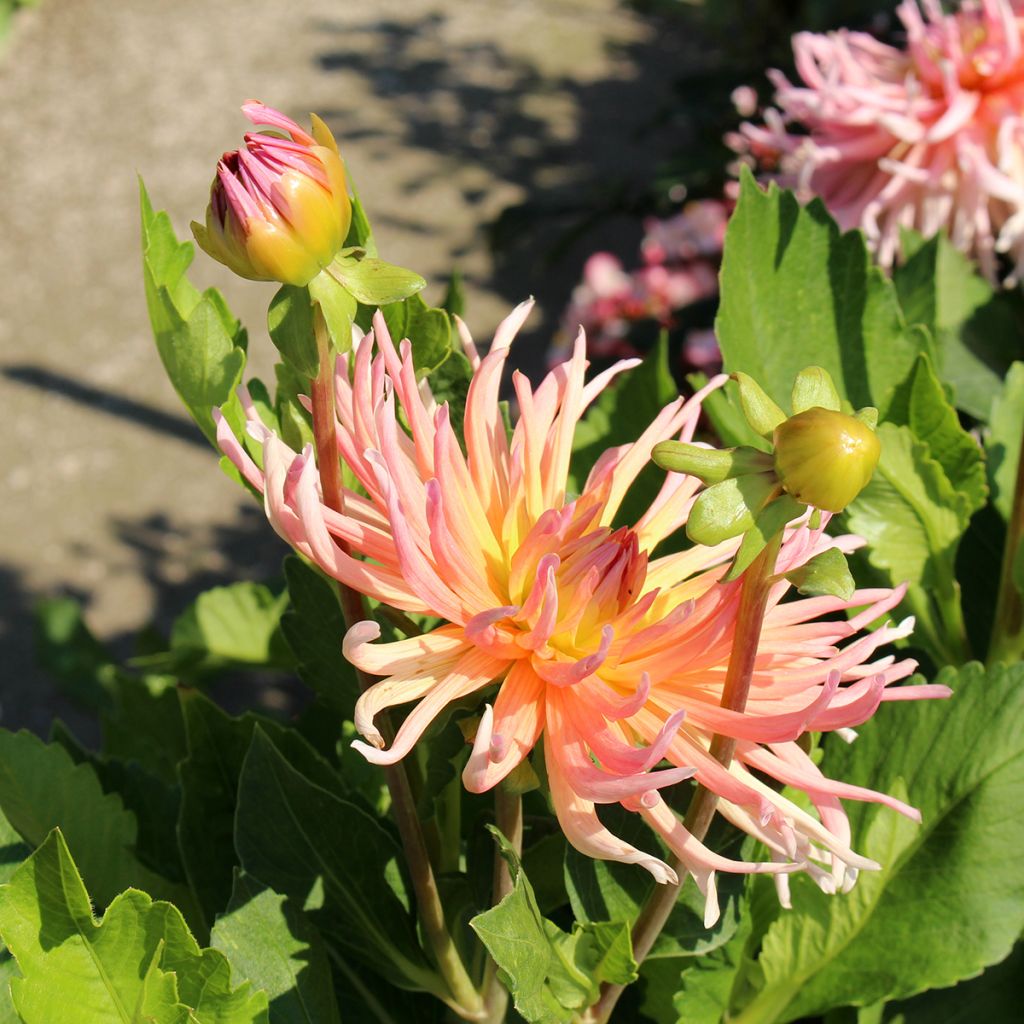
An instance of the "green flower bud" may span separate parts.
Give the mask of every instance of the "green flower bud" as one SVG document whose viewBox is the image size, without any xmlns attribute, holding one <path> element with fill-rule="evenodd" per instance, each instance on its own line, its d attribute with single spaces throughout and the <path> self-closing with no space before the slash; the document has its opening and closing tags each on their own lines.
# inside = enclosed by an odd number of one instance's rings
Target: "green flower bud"
<svg viewBox="0 0 1024 1024">
<path fill-rule="evenodd" d="M 877 435 L 863 420 L 837 411 L 817 407 L 803 411 L 779 424 L 774 430 L 775 468 L 785 490 L 800 502 L 830 512 L 841 512 L 868 483 L 879 460 L 881 448 Z"/>
</svg>

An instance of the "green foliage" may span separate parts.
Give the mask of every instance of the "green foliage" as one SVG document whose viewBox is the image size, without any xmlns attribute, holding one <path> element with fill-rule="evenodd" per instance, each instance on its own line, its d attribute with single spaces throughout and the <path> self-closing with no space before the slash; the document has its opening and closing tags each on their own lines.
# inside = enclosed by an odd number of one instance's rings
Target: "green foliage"
<svg viewBox="0 0 1024 1024">
<path fill-rule="evenodd" d="M 449 316 L 444 310 L 429 307 L 420 295 L 416 294 L 402 301 L 384 305 L 381 310 L 396 347 L 403 339 L 409 339 L 412 343 L 413 360 L 418 372 L 429 375 L 448 359 L 452 351 L 452 331 Z"/>
<path fill-rule="evenodd" d="M 312 299 L 307 288 L 283 284 L 271 301 L 268 312 L 268 331 L 283 360 L 298 374 L 307 380 L 316 377 L 319 371 L 319 361 L 314 326 L 314 311 Z"/>
<path fill-rule="evenodd" d="M 926 326 L 935 340 L 937 364 L 943 380 L 952 388 L 957 406 L 981 421 L 989 419 L 992 400 L 1013 358 L 1020 355 L 1020 301 L 1010 293 L 998 292 L 976 272 L 974 265 L 942 233 L 926 241 L 911 232 L 905 232 L 903 241 L 906 258 L 893 272 L 893 280 L 908 321 Z"/>
<path fill-rule="evenodd" d="M 399 849 L 389 832 L 359 806 L 328 791 L 293 768 L 261 730 L 255 730 L 238 782 L 238 806 L 235 821 L 235 844 L 244 870 L 306 908 L 315 889 L 322 886 L 322 907 L 312 918 L 330 946 L 384 974 L 392 984 L 437 992 L 439 984 L 420 949 L 412 920 L 386 869 L 399 857 Z"/>
<path fill-rule="evenodd" d="M 533 889 L 511 847 L 496 829 L 492 829 L 502 848 L 513 877 L 513 889 L 496 906 L 472 919 L 472 927 L 493 957 L 512 996 L 517 1012 L 531 1024 L 568 1024 L 580 1012 L 597 1000 L 602 982 L 627 984 L 636 979 L 637 964 L 633 961 L 628 923 L 622 921 L 577 923 L 570 935 L 542 916 Z"/>
<path fill-rule="evenodd" d="M 419 274 L 373 257 L 365 257 L 358 259 L 337 259 L 331 266 L 329 272 L 358 302 L 375 307 L 403 301 L 426 287 L 426 281 Z"/>
<path fill-rule="evenodd" d="M 844 554 L 836 548 L 831 548 L 814 557 L 796 569 L 786 573 L 786 579 L 793 583 L 801 594 L 808 596 L 832 595 L 848 601 L 855 591 L 855 583 Z"/>
<path fill-rule="evenodd" d="M 242 766 L 258 726 L 264 739 L 277 745 L 285 756 L 320 787 L 343 794 L 346 788 L 332 768 L 309 745 L 297 731 L 251 713 L 233 719 L 196 690 L 179 690 L 189 753 L 179 768 L 183 796 L 177 830 L 186 874 L 209 924 L 229 902 L 234 868 L 239 863 L 234 844 L 234 831 Z"/>
<path fill-rule="evenodd" d="M 603 452 L 609 448 L 636 441 L 663 407 L 678 397 L 678 390 L 668 366 L 668 336 L 663 332 L 640 366 L 623 374 L 600 394 L 577 427 L 574 438 L 570 485 L 571 492 L 580 493 L 591 470 Z M 664 473 L 651 463 L 643 469 L 629 490 L 616 517 L 616 524 L 634 524 L 654 499 L 664 480 Z"/>
<path fill-rule="evenodd" d="M 105 906 L 125 887 L 138 886 L 177 902 L 187 910 L 191 902 L 186 892 L 145 867 L 135 854 L 137 827 L 135 818 L 117 794 L 104 793 L 94 769 L 88 764 L 76 764 L 61 744 L 46 744 L 28 732 L 13 733 L 0 729 L 0 809 L 21 838 L 32 847 L 40 845 L 53 828 L 60 827 L 77 858 L 97 900 Z"/>
<path fill-rule="evenodd" d="M 906 324 L 892 284 L 871 261 L 860 232 L 841 233 L 818 200 L 802 208 L 792 194 L 771 186 L 765 193 L 746 171 L 740 183 L 740 199 L 727 231 L 721 274 L 721 303 L 715 327 L 727 371 L 740 370 L 754 378 L 780 406 L 788 404 L 796 375 L 812 361 L 829 372 L 841 395 L 857 407 L 874 406 L 885 411 L 894 385 L 906 377 L 919 353 L 933 350 L 926 330 Z"/>
<path fill-rule="evenodd" d="M 246 335 L 227 307 L 222 297 L 212 288 L 200 295 L 185 275 L 194 253 L 192 243 L 178 242 L 166 212 L 154 212 L 145 189 L 140 181 L 145 290 L 149 314 L 161 359 L 171 382 L 208 440 L 215 444 L 215 429 L 211 413 L 212 407 L 225 407 L 229 420 L 241 428 L 242 416 L 235 389 L 240 382 L 245 362 Z"/>
<path fill-rule="evenodd" d="M 268 1024 L 266 995 L 247 984 L 232 988 L 229 965 L 220 951 L 200 949 L 175 906 L 153 901 L 145 893 L 130 889 L 113 899 L 99 924 L 94 920 L 89 896 L 61 833 L 55 830 L 0 890 L 0 933 L 15 957 L 23 977 L 11 979 L 13 1002 L 24 1024 L 97 1024 L 100 1020 L 128 1024 Z"/>
<path fill-rule="evenodd" d="M 974 663 L 956 672 L 949 668 L 938 677 L 956 690 L 950 701 L 922 701 L 876 716 L 852 745 L 833 742 L 828 747 L 824 769 L 827 775 L 888 793 L 908 792 L 924 818 L 920 827 L 884 808 L 856 804 L 850 812 L 854 848 L 881 863 L 881 871 L 862 873 L 853 891 L 846 896 L 826 897 L 804 875 L 793 879 L 793 911 L 779 914 L 763 936 L 757 975 L 745 978 L 758 986 L 754 999 L 733 1008 L 735 1024 L 765 1024 L 792 1021 L 844 1005 L 864 1006 L 954 984 L 1005 958 L 1024 927 L 1024 883 L 1016 866 L 1017 852 L 1024 841 L 1024 825 L 1017 811 L 1024 782 L 1024 665 L 986 670 Z"/>
<path fill-rule="evenodd" d="M 1012 366 L 1000 391 L 993 401 L 990 427 L 986 439 L 986 450 L 988 457 L 988 471 L 994 506 L 1006 521 L 1010 517 L 1021 446 L 1021 425 L 1024 421 L 1024 362 L 1016 362 Z"/>
<path fill-rule="evenodd" d="M 213 929 L 211 945 L 223 953 L 237 976 L 247 978 L 265 993 L 270 1001 L 270 1024 L 340 1024 L 340 1017 L 325 945 L 318 932 L 294 904 L 244 873 L 235 876 L 232 901 Z"/>
</svg>

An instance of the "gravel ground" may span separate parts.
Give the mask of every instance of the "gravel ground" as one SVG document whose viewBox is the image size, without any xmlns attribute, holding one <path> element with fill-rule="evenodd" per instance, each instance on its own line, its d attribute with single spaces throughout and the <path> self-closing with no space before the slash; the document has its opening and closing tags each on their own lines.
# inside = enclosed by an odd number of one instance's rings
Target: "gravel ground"
<svg viewBox="0 0 1024 1024">
<path fill-rule="evenodd" d="M 151 621 L 165 627 L 199 589 L 233 579 L 273 576 L 284 551 L 256 508 L 222 474 L 164 378 L 149 335 L 139 267 L 136 173 L 144 177 L 155 205 L 168 209 L 180 235 L 203 210 L 216 157 L 237 144 L 245 125 L 237 106 L 252 95 L 302 120 L 307 110 L 318 110 L 334 129 L 371 215 L 384 256 L 426 274 L 435 302 L 453 265 L 466 275 L 469 323 L 485 339 L 509 305 L 534 292 L 541 304 L 518 358 L 532 369 L 588 250 L 609 245 L 630 255 L 637 227 L 608 221 L 571 248 L 553 270 L 542 259 L 545 237 L 514 248 L 498 261 L 490 253 L 484 227 L 505 207 L 526 200 L 571 201 L 619 175 L 647 181 L 660 154 L 679 141 L 646 131 L 654 106 L 665 99 L 680 58 L 663 32 L 611 0 L 479 0 L 442 4 L 425 0 L 281 3 L 257 0 L 160 4 L 143 0 L 45 0 L 40 8 L 19 13 L 0 59 L 0 133 L 6 142 L 0 172 L 0 400 L 7 431 L 0 512 L 0 640 L 5 676 L 0 698 L 3 725 L 45 730 L 53 713 L 76 719 L 32 657 L 32 607 L 40 597 L 65 592 L 83 600 L 90 627 L 123 654 L 133 632 Z M 266 372 L 270 345 L 261 324 L 271 289 L 234 280 L 200 254 L 193 278 L 220 287 L 251 331 L 255 370 Z"/>
</svg>

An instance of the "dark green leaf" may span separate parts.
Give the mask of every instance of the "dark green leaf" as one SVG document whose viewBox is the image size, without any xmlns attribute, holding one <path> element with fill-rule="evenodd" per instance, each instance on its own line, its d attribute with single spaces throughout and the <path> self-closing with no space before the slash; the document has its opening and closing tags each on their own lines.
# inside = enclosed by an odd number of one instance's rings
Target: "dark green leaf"
<svg viewBox="0 0 1024 1024">
<path fill-rule="evenodd" d="M 449 315 L 463 317 L 465 310 L 465 294 L 462 275 L 458 269 L 452 271 L 444 299 L 441 304 L 441 308 L 445 310 Z"/>
<path fill-rule="evenodd" d="M 385 975 L 392 984 L 438 992 L 440 983 L 431 970 L 418 944 L 412 919 L 385 876 L 389 864 L 401 856 L 398 845 L 369 813 L 315 784 L 291 767 L 261 730 L 256 730 L 240 777 L 235 842 L 244 870 L 304 907 L 315 889 L 322 886 L 323 908 L 312 919 L 330 945 Z"/>
<path fill-rule="evenodd" d="M 443 364 L 452 351 L 451 340 L 451 322 L 444 310 L 429 307 L 418 293 L 405 300 L 383 306 L 381 310 L 396 347 L 404 339 L 411 340 L 413 360 L 418 372 L 429 374 Z"/>
<path fill-rule="evenodd" d="M 42 601 L 37 607 L 35 625 L 36 655 L 40 665 L 54 676 L 64 692 L 95 711 L 108 706 L 111 699 L 109 673 L 111 655 L 93 635 L 84 621 L 80 602 L 70 596 Z"/>
<path fill-rule="evenodd" d="M 240 773 L 257 724 L 298 768 L 321 786 L 344 793 L 343 783 L 331 768 L 296 731 L 250 713 L 238 718 L 231 718 L 198 691 L 182 689 L 180 695 L 189 753 L 179 770 L 182 787 L 182 799 L 178 828 L 179 846 L 187 875 L 208 922 L 212 922 L 228 903 L 231 891 L 233 871 L 237 863 L 233 835 Z"/>
</svg>

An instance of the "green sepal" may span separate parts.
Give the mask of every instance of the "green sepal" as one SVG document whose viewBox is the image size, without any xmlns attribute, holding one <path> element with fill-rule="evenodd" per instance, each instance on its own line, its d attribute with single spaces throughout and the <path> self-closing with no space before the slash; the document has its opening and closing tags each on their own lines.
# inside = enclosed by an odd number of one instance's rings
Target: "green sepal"
<svg viewBox="0 0 1024 1024">
<path fill-rule="evenodd" d="M 313 301 L 319 308 L 324 318 L 333 347 L 336 352 L 344 354 L 352 348 L 352 326 L 358 307 L 356 299 L 346 288 L 326 272 L 321 272 L 307 287 Z"/>
<path fill-rule="evenodd" d="M 771 470 L 773 464 L 771 456 L 752 448 L 743 447 L 718 450 L 678 441 L 665 441 L 656 444 L 652 452 L 652 460 L 661 468 L 669 471 L 685 473 L 699 478 L 706 484 L 714 484 L 735 477 L 752 473 L 761 473 Z"/>
<path fill-rule="evenodd" d="M 807 596 L 834 596 L 846 601 L 851 599 L 855 590 L 855 582 L 849 568 L 845 555 L 837 548 L 831 548 L 813 557 L 799 567 L 785 574 L 785 579 L 794 584 L 800 594 Z"/>
<path fill-rule="evenodd" d="M 834 411 L 841 411 L 841 402 L 831 376 L 826 370 L 818 366 L 808 366 L 797 375 L 793 388 L 791 401 L 793 414 L 798 414 L 808 409 L 818 407 Z"/>
<path fill-rule="evenodd" d="M 314 325 L 314 310 L 310 291 L 305 288 L 284 284 L 275 295 L 269 307 L 267 320 L 270 336 L 285 362 L 304 378 L 313 379 L 319 374 L 319 362 Z"/>
<path fill-rule="evenodd" d="M 694 505 L 686 526 L 687 536 L 695 543 L 712 546 L 745 532 L 755 526 L 755 517 L 778 486 L 778 481 L 772 473 L 762 473 L 728 479 L 715 484 L 701 493 Z"/>
<path fill-rule="evenodd" d="M 877 427 L 879 414 L 877 408 L 868 406 L 854 412 L 854 418 L 863 423 L 874 431 Z"/>
<path fill-rule="evenodd" d="M 806 510 L 806 506 L 796 501 L 788 495 L 784 494 L 768 504 L 756 517 L 753 524 L 747 531 L 733 562 L 724 578 L 725 583 L 734 580 L 745 571 L 773 537 L 784 529 L 788 523 L 802 515 Z"/>
<path fill-rule="evenodd" d="M 367 305 L 377 307 L 401 301 L 422 290 L 426 285 L 425 279 L 413 271 L 396 266 L 374 257 L 357 258 L 355 253 L 349 256 L 334 259 L 327 272 L 358 301 Z"/>
<path fill-rule="evenodd" d="M 731 376 L 737 382 L 742 409 L 751 427 L 760 435 L 770 440 L 776 427 L 787 418 L 784 412 L 767 394 L 753 378 L 743 372 L 736 372 Z"/>
</svg>

